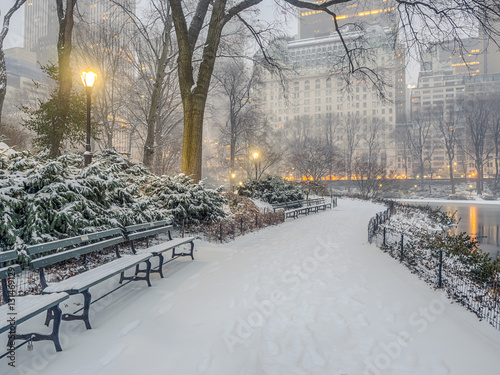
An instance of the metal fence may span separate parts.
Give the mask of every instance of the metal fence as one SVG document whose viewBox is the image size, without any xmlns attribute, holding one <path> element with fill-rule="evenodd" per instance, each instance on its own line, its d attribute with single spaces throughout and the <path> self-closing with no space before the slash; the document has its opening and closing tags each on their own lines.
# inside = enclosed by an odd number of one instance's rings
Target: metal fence
<svg viewBox="0 0 500 375">
<path fill-rule="evenodd" d="M 500 331 L 500 285 L 498 264 L 493 263 L 497 268 L 492 279 L 484 281 L 477 277 L 477 265 L 465 263 L 457 256 L 445 251 L 441 248 L 430 248 L 422 243 L 421 239 L 412 238 L 408 235 L 390 230 L 382 225 L 390 218 L 391 209 L 388 209 L 372 218 L 368 226 L 368 239 L 370 243 L 374 243 L 385 252 L 402 263 L 412 272 L 428 283 L 444 290 L 450 298 L 458 302 L 477 315 L 480 320 L 485 320 Z"/>
</svg>

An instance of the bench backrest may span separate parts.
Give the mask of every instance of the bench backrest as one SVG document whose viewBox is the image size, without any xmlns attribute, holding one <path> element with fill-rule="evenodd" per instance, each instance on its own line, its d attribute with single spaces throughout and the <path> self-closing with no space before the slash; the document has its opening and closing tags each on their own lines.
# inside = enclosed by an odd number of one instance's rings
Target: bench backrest
<svg viewBox="0 0 500 375">
<path fill-rule="evenodd" d="M 110 247 L 125 242 L 125 239 L 120 234 L 120 236 L 89 244 L 68 249 L 52 254 L 48 255 L 35 259 L 31 260 L 30 264 L 31 268 L 36 269 L 40 268 L 67 260 L 73 258 Z"/>
<path fill-rule="evenodd" d="M 98 241 L 106 238 L 120 236 L 122 235 L 121 229 L 117 228 L 112 229 L 83 235 L 82 235 L 64 239 L 29 246 L 25 249 L 30 256 L 58 249 L 62 249 L 74 245 L 78 245 L 92 241 Z"/>
<path fill-rule="evenodd" d="M 31 259 L 30 266 L 35 269 L 48 265 L 56 263 L 75 257 L 116 245 L 125 241 L 120 228 L 107 230 L 73 237 L 49 242 L 30 246 L 26 248 L 27 253 Z M 36 259 L 36 256 L 58 249 L 62 250 L 53 254 L 40 257 Z"/>
<path fill-rule="evenodd" d="M 172 229 L 172 225 L 170 225 L 170 221 L 164 220 L 160 221 L 133 225 L 124 227 L 124 235 L 129 241 L 132 251 L 135 255 L 136 251 L 134 244 L 134 240 L 136 240 L 146 238 L 147 242 L 149 237 L 162 233 L 168 232 L 169 239 L 172 240 L 170 232 Z"/>
<path fill-rule="evenodd" d="M 22 269 L 20 265 L 16 264 L 7 265 L 7 261 L 8 262 L 18 259 L 18 253 L 15 250 L 7 251 L 0 252 L 0 277 L 2 288 L 2 292 L 3 302 L 5 303 L 9 302 L 10 298 L 9 293 L 9 287 L 6 279 L 11 278 L 15 275 L 21 272 Z"/>
<path fill-rule="evenodd" d="M 164 220 L 160 221 L 136 224 L 124 227 L 124 232 L 127 234 L 138 231 L 140 231 L 148 229 L 152 229 L 158 227 L 163 227 L 169 225 L 170 225 L 170 221 Z"/>
</svg>

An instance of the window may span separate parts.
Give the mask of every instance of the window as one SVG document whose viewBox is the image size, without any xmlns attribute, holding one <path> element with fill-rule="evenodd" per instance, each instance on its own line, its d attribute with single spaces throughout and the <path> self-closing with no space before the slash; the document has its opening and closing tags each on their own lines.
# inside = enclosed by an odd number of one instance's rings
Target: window
<svg viewBox="0 0 500 375">
<path fill-rule="evenodd" d="M 310 90 L 310 81 L 308 80 L 306 80 L 304 84 L 304 89 L 306 90 Z"/>
<path fill-rule="evenodd" d="M 320 79 L 316 79 L 315 82 L 315 89 L 320 89 L 321 87 L 321 83 Z"/>
<path fill-rule="evenodd" d="M 327 78 L 326 81 L 326 88 L 331 88 L 332 86 L 331 78 Z"/>
</svg>

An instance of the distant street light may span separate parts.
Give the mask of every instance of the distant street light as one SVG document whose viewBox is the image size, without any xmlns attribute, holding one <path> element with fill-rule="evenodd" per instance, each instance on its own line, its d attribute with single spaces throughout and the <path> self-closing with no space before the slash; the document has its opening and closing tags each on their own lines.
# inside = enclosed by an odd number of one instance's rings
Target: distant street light
<svg viewBox="0 0 500 375">
<path fill-rule="evenodd" d="M 255 177 L 256 181 L 258 177 L 258 170 L 257 161 L 259 156 L 258 152 L 254 152 L 253 154 L 255 169 Z"/>
<path fill-rule="evenodd" d="M 88 71 L 90 72 L 82 72 L 81 77 L 84 85 L 86 89 L 87 101 L 87 118 L 86 141 L 86 149 L 84 155 L 84 166 L 88 166 L 92 160 L 92 155 L 90 143 L 91 127 L 91 97 L 92 89 L 95 83 L 97 76 L 94 72 Z"/>
<path fill-rule="evenodd" d="M 235 180 L 236 174 L 233 172 L 231 175 L 231 183 L 232 191 L 234 194 L 235 186 Z"/>
</svg>

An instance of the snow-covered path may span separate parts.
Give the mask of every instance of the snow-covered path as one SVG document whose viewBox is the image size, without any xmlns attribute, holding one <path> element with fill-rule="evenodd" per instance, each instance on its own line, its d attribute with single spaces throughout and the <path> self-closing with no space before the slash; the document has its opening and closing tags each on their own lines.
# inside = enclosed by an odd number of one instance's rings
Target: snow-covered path
<svg viewBox="0 0 500 375">
<path fill-rule="evenodd" d="M 24 347 L 17 352 L 16 369 L 9 369 L 5 359 L 0 361 L 1 374 L 196 374 L 309 374 L 348 375 L 463 374 L 494 375 L 500 372 L 500 334 L 460 306 L 451 303 L 394 260 L 366 242 L 366 229 L 369 218 L 384 208 L 370 203 L 341 199 L 337 208 L 244 236 L 224 246 L 197 242 L 196 261 L 181 260 L 171 263 L 165 279 L 154 279 L 151 289 L 140 283 L 130 284 L 93 305 L 93 311 L 102 310 L 92 319 L 94 329 L 86 331 L 81 323 L 63 322 L 61 334 L 64 351 L 56 354 L 51 343 L 35 343 L 35 351 L 27 352 Z M 93 293 L 102 293 L 105 286 Z M 75 307 L 62 307 L 68 311 Z"/>
</svg>

